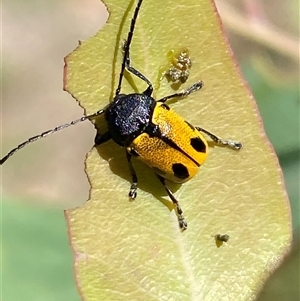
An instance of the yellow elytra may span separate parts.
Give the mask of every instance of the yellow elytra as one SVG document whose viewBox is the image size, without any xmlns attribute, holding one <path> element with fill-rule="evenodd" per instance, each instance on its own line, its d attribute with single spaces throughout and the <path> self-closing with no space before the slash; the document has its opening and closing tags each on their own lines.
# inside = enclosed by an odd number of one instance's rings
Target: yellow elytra
<svg viewBox="0 0 300 301">
<path fill-rule="evenodd" d="M 183 183 L 189 180 L 197 174 L 198 168 L 202 165 L 206 158 L 208 153 L 208 147 L 207 142 L 203 136 L 198 130 L 185 120 L 167 105 L 163 103 L 157 103 L 154 109 L 152 119 L 152 123 L 159 127 L 162 137 L 151 137 L 148 133 L 143 133 L 133 140 L 129 147 L 129 152 L 134 150 L 140 159 L 150 167 L 158 174 L 164 178 L 176 183 Z"/>
</svg>

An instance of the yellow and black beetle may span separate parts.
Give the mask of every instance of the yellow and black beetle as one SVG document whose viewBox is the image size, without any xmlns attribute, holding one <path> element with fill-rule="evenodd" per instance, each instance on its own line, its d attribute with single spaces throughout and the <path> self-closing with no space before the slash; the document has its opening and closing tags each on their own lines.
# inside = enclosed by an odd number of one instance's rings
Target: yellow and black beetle
<svg viewBox="0 0 300 301">
<path fill-rule="evenodd" d="M 193 126 L 172 110 L 165 102 L 171 98 L 185 97 L 201 88 L 203 84 L 200 80 L 185 91 L 167 96 L 158 100 L 152 98 L 153 87 L 150 81 L 140 72 L 131 66 L 130 55 L 130 47 L 138 14 L 143 0 L 139 0 L 134 13 L 127 38 L 123 46 L 123 60 L 118 84 L 113 101 L 104 108 L 95 113 L 47 131 L 35 136 L 20 144 L 0 160 L 1 165 L 16 152 L 28 144 L 70 126 L 89 119 L 94 119 L 103 113 L 109 130 L 102 135 L 97 133 L 94 144 L 97 146 L 111 139 L 126 149 L 127 159 L 132 178 L 132 183 L 129 193 L 129 198 L 135 199 L 136 195 L 138 179 L 131 161 L 131 157 L 137 157 L 153 169 L 158 178 L 165 188 L 174 205 L 178 219 L 180 228 L 185 231 L 187 225 L 178 202 L 165 183 L 165 179 L 178 183 L 186 182 L 196 174 L 199 167 L 206 159 L 208 145 L 202 133 L 208 135 L 215 143 L 228 146 L 237 150 L 243 147 L 241 143 L 220 138 L 202 128 Z M 144 93 L 120 94 L 125 69 L 145 82 L 148 86 Z"/>
</svg>

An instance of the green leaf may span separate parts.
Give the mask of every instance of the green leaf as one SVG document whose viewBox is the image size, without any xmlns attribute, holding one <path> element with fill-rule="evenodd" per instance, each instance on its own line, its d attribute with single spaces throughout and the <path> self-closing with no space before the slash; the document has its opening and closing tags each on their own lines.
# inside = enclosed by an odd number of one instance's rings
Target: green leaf
<svg viewBox="0 0 300 301">
<path fill-rule="evenodd" d="M 140 11 L 131 49 L 132 65 L 154 83 L 157 88 L 154 95 L 157 99 L 175 92 L 166 78 L 159 82 L 161 68 L 168 65 L 168 52 L 188 48 L 192 61 L 191 76 L 179 89 L 186 89 L 198 80 L 203 80 L 205 85 L 202 90 L 172 104 L 172 108 L 191 123 L 205 128 L 222 137 L 243 142 L 244 148 L 239 152 L 210 144 L 210 154 L 197 176 L 182 186 L 168 184 L 179 200 L 188 224 L 188 229 L 183 234 L 179 230 L 176 217 L 165 191 L 150 169 L 139 162 L 133 162 L 139 178 L 138 198 L 133 202 L 128 201 L 130 178 L 124 150 L 111 141 L 90 152 L 86 162 L 86 171 L 91 184 L 90 199 L 84 206 L 66 212 L 75 260 L 75 271 L 79 289 L 84 300 L 251 300 L 255 297 L 267 278 L 290 248 L 291 236 L 291 223 L 289 206 L 276 156 L 265 135 L 256 105 L 232 58 L 230 49 L 220 27 L 220 20 L 211 1 L 178 0 L 161 2 L 157 0 L 145 0 Z M 122 57 L 121 44 L 126 37 L 136 1 L 120 0 L 105 1 L 111 16 L 102 30 L 89 40 L 82 42 L 76 50 L 66 58 L 65 87 L 90 114 L 106 106 L 113 98 L 118 81 Z M 142 92 L 146 87 L 145 83 L 137 78 L 127 76 L 131 81 L 124 80 L 121 93 Z M 222 244 L 215 242 L 215 234 L 229 234 L 230 240 Z"/>
</svg>

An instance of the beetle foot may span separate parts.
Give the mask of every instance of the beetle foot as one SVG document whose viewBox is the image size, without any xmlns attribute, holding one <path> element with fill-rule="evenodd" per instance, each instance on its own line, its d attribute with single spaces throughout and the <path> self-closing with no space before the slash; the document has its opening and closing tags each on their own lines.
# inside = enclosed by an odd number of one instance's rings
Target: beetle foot
<svg viewBox="0 0 300 301">
<path fill-rule="evenodd" d="M 220 142 L 222 143 L 220 144 L 227 145 L 232 148 L 238 150 L 240 150 L 242 147 L 243 146 L 242 143 L 236 141 L 226 140 L 221 140 Z"/>
<path fill-rule="evenodd" d="M 187 228 L 187 223 L 185 219 L 181 214 L 179 217 L 178 215 L 178 220 L 180 229 L 182 232 L 186 230 Z"/>
<path fill-rule="evenodd" d="M 187 228 L 187 223 L 183 215 L 183 212 L 181 208 L 177 202 L 176 207 L 177 208 L 175 208 L 178 220 L 179 226 L 181 230 L 181 231 L 185 231 Z"/>
<path fill-rule="evenodd" d="M 137 196 L 137 183 L 133 183 L 130 188 L 129 194 L 128 194 L 131 200 L 134 200 Z"/>
</svg>

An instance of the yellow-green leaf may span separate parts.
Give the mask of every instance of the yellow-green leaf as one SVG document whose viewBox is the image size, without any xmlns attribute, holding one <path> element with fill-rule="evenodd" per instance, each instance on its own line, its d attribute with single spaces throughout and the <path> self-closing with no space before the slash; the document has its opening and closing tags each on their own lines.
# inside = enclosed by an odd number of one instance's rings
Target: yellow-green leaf
<svg viewBox="0 0 300 301">
<path fill-rule="evenodd" d="M 222 137 L 242 141 L 245 148 L 238 152 L 211 144 L 210 155 L 196 177 L 182 186 L 169 185 L 179 200 L 188 224 L 188 229 L 183 234 L 179 230 L 176 217 L 165 191 L 151 170 L 139 162 L 134 162 L 139 179 L 138 198 L 129 203 L 130 176 L 124 150 L 111 141 L 92 151 L 87 156 L 86 171 L 91 185 L 90 200 L 82 207 L 67 211 L 71 241 L 75 258 L 75 271 L 79 289 L 84 300 L 253 300 L 266 279 L 289 249 L 291 238 L 291 224 L 289 207 L 277 159 L 264 133 L 258 111 L 252 96 L 242 79 L 231 56 L 230 49 L 220 27 L 220 21 L 213 4 L 208 0 L 180 0 L 174 1 L 144 0 L 138 19 L 131 49 L 132 65 L 146 76 L 157 88 L 153 95 L 158 99 L 175 92 L 166 78 L 158 83 L 162 69 L 168 64 L 168 52 L 188 48 L 192 61 L 191 76 L 179 89 L 186 89 L 198 80 L 204 80 L 204 86 L 202 90 L 172 104 L 172 108 L 194 125 L 199 125 Z M 65 87 L 90 114 L 104 107 L 113 99 L 119 76 L 122 57 L 121 45 L 127 34 L 136 1 L 120 0 L 106 0 L 110 15 L 107 24 L 92 38 L 81 43 L 79 47 L 66 58 Z M 147 88 L 144 82 L 132 76 L 127 76 L 123 83 L 121 93 L 142 92 Z M 231 237 L 227 242 L 219 243 L 213 238 L 217 234 L 227 234 Z"/>
</svg>

